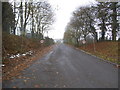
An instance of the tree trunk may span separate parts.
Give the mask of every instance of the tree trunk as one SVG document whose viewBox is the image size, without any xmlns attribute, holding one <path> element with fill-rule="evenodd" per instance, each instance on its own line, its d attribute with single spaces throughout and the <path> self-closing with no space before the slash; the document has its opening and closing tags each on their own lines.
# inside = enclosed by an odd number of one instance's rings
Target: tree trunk
<svg viewBox="0 0 120 90">
<path fill-rule="evenodd" d="M 115 41 L 116 41 L 116 35 L 117 23 L 117 15 L 116 6 L 117 2 L 112 2 L 112 11 L 113 9 L 112 19 L 113 23 L 112 21 L 112 40 Z"/>
<path fill-rule="evenodd" d="M 21 26 L 20 31 L 21 29 L 21 33 L 23 36 L 23 6 L 21 1 L 20 10 L 20 18 Z"/>
<path fill-rule="evenodd" d="M 98 36 L 96 31 L 94 35 L 95 37 L 95 39 L 98 43 Z"/>
<path fill-rule="evenodd" d="M 104 41 L 105 39 L 105 30 L 106 32 L 105 22 L 103 18 L 102 19 L 102 27 L 101 25 L 102 29 L 102 35 L 101 40 Z"/>
<path fill-rule="evenodd" d="M 31 34 L 32 32 L 32 38 L 35 38 L 34 33 L 34 23 L 33 12 L 33 8 L 32 10 L 32 29 Z"/>
<path fill-rule="evenodd" d="M 16 22 L 14 17 L 14 25 L 13 34 L 16 35 L 16 27 L 15 22 Z M 14 15 L 16 12 L 16 6 L 14 1 Z"/>
</svg>

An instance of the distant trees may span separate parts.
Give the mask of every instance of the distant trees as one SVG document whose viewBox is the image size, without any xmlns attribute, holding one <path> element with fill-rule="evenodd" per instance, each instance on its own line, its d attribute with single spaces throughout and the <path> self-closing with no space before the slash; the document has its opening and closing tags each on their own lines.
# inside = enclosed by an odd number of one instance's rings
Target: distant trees
<svg viewBox="0 0 120 90">
<path fill-rule="evenodd" d="M 20 30 L 21 30 L 21 34 L 25 36 L 26 34 L 26 27 L 28 23 L 29 18 L 31 9 L 31 3 L 29 2 L 23 2 L 25 3 L 21 2 L 20 1 L 20 5 L 18 9 L 19 9 L 20 21 L 21 25 Z M 14 3 L 15 3 L 15 2 L 14 1 Z"/>
<path fill-rule="evenodd" d="M 50 28 L 50 27 L 54 21 L 54 20 L 53 16 L 54 18 L 54 14 L 51 7 L 49 3 L 45 2 L 38 2 L 36 3 L 32 3 L 32 7 L 31 12 L 32 10 L 31 15 L 31 19 L 32 17 L 31 24 L 32 22 L 31 27 L 31 31 L 33 36 L 31 37 L 37 38 L 35 37 L 40 37 L 41 34 L 45 35 L 43 34 L 48 31 Z M 35 32 L 37 36 L 34 36 L 34 34 Z"/>
<path fill-rule="evenodd" d="M 13 12 L 13 9 L 11 4 L 7 2 L 3 2 L 5 3 L 2 3 L 2 27 L 3 31 L 4 31 L 10 34 L 12 31 L 14 27 L 14 23 L 15 25 L 14 20 L 15 16 Z"/>
<path fill-rule="evenodd" d="M 112 37 L 112 40 L 116 41 L 117 32 L 119 31 L 118 26 L 119 28 L 118 20 L 120 4 L 117 2 L 98 2 L 97 4 L 89 6 L 80 7 L 76 10 L 73 13 L 72 17 L 70 21 L 66 27 L 66 30 L 64 34 L 64 42 L 71 43 L 77 45 L 79 45 L 79 41 L 84 39 L 85 40 L 87 39 L 85 38 L 89 35 L 93 36 L 95 41 L 103 40 L 101 41 L 107 40 L 108 35 L 106 34 L 107 30 L 109 33 L 113 33 L 111 34 L 113 35 L 108 37 Z M 100 33 L 99 34 L 99 38 L 98 35 L 97 30 L 101 30 L 101 36 Z M 74 38 L 74 42 L 70 40 L 73 40 Z"/>
<path fill-rule="evenodd" d="M 76 45 L 79 45 L 80 38 L 84 38 L 82 39 L 86 40 L 86 36 L 90 33 L 94 36 L 97 41 L 97 35 L 95 27 L 96 20 L 95 22 L 96 19 L 95 14 L 97 12 L 95 12 L 93 7 L 81 7 L 77 9 L 77 10 L 73 12 L 73 18 L 72 16 L 71 20 L 66 29 L 65 36 L 64 37 L 67 37 L 66 33 L 70 32 L 70 30 L 73 38 L 74 36 L 74 40 L 76 41 L 74 41 Z M 68 28 L 69 26 L 69 30 Z M 63 38 L 65 39 L 67 38 Z"/>
<path fill-rule="evenodd" d="M 52 38 L 46 37 L 45 38 L 45 43 L 43 43 L 47 46 L 54 44 L 54 40 Z"/>
<path fill-rule="evenodd" d="M 109 17 L 108 12 L 108 8 L 107 7 L 108 3 L 100 2 L 99 4 L 98 2 L 96 9 L 97 7 L 98 14 L 97 12 L 97 17 L 99 21 L 99 22 L 98 26 L 99 24 L 101 31 L 101 38 L 100 38 L 102 41 L 105 40 L 105 32 L 107 31 L 106 24 L 107 20 L 108 22 L 108 15 Z"/>
<path fill-rule="evenodd" d="M 114 40 L 115 42 L 116 38 L 117 35 L 116 35 L 119 30 L 119 24 L 117 18 L 118 17 L 120 17 L 120 10 L 119 12 L 120 8 L 120 4 L 117 3 L 119 2 L 113 2 L 109 5 L 112 7 L 110 7 L 113 12 L 110 16 L 112 17 L 112 40 Z"/>
<path fill-rule="evenodd" d="M 64 43 L 68 43 L 68 44 L 77 44 L 77 41 L 78 41 L 77 35 L 76 35 L 77 33 L 76 33 L 76 30 L 73 29 L 69 23 L 66 28 L 66 32 L 64 33 Z M 76 33 L 76 34 L 75 33 Z"/>
<path fill-rule="evenodd" d="M 105 32 L 108 31 L 107 27 L 108 28 L 109 27 L 109 31 L 113 32 L 112 33 L 112 40 L 116 41 L 114 40 L 116 40 L 116 36 L 118 29 L 119 26 L 117 18 L 119 16 L 119 12 L 118 9 L 120 8 L 120 4 L 117 2 L 101 2 L 97 4 L 97 8 L 98 10 L 97 16 L 100 22 L 99 26 L 100 26 L 101 31 L 102 29 L 102 35 L 101 39 L 104 40 L 105 40 Z"/>
<path fill-rule="evenodd" d="M 3 4 L 2 8 L 3 10 L 2 15 L 3 13 L 3 31 L 10 32 L 11 32 L 11 34 L 26 36 L 29 32 L 32 38 L 40 39 L 43 39 L 44 35 L 44 33 L 48 31 L 50 28 L 50 27 L 54 21 L 54 13 L 52 8 L 50 4 L 46 1 L 43 0 L 39 2 L 12 2 L 14 3 L 5 2 L 1 3 Z"/>
</svg>

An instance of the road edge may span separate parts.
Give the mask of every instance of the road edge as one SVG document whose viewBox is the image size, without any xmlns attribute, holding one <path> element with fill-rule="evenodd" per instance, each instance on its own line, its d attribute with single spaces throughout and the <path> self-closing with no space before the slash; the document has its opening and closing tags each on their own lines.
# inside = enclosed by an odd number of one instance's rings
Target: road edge
<svg viewBox="0 0 120 90">
<path fill-rule="evenodd" d="M 104 59 L 94 55 L 90 53 L 85 51 L 73 46 L 69 45 L 66 44 L 66 45 L 75 49 L 82 52 L 94 57 L 98 58 L 98 59 L 110 64 L 114 65 L 115 67 L 120 68 L 120 65 L 116 63 L 114 63 L 110 61 Z"/>
</svg>

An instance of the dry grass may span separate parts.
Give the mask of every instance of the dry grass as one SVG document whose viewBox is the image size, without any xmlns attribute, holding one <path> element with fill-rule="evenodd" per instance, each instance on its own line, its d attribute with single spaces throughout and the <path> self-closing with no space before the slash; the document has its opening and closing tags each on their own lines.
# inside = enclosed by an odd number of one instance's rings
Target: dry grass
<svg viewBox="0 0 120 90">
<path fill-rule="evenodd" d="M 12 78 L 17 76 L 21 74 L 21 70 L 22 71 L 28 67 L 35 61 L 39 59 L 45 54 L 49 52 L 52 48 L 54 46 L 48 46 L 50 47 L 45 47 L 41 49 L 40 48 L 34 51 L 36 52 L 31 56 L 25 56 L 17 58 L 11 59 L 8 60 L 8 63 L 5 63 L 5 67 L 2 68 L 2 76 L 3 74 L 2 79 L 4 80 L 8 80 L 12 79 Z"/>
<path fill-rule="evenodd" d="M 46 46 L 42 44 L 42 46 L 39 41 L 34 39 L 27 39 L 29 38 L 13 35 L 11 35 L 3 32 L 2 39 L 2 63 L 6 66 L 2 67 L 3 80 L 6 80 L 11 79 L 11 78 L 20 74 L 20 71 L 24 70 L 26 68 L 34 61 L 38 59 L 46 53 L 52 48 L 51 46 L 47 47 L 44 47 Z M 27 52 L 29 51 L 33 51 L 32 57 L 31 55 L 22 56 L 14 58 L 9 58 L 8 55 L 9 53 L 9 56 L 19 53 L 20 54 Z"/>
<path fill-rule="evenodd" d="M 28 38 L 15 35 L 8 34 L 3 32 L 2 39 L 2 52 L 3 50 L 2 55 L 5 56 L 6 54 L 10 54 L 23 53 L 32 49 L 35 49 L 41 46 L 39 42 L 37 41 L 31 40 L 33 39 L 28 39 Z"/>
<path fill-rule="evenodd" d="M 80 49 L 85 50 L 85 51 L 97 56 L 106 60 L 108 60 L 115 63 L 120 63 L 118 60 L 118 42 L 110 41 L 106 41 L 102 42 L 99 42 L 94 44 L 90 44 L 79 47 Z"/>
</svg>

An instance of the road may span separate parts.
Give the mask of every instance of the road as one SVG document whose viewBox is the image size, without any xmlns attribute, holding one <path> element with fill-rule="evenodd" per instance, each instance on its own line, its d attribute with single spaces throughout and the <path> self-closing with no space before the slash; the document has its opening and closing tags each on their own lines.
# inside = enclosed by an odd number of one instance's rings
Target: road
<svg viewBox="0 0 120 90">
<path fill-rule="evenodd" d="M 13 87 L 24 88 L 117 88 L 118 86 L 118 69 L 116 68 L 111 64 L 107 63 L 103 61 L 98 58 L 94 57 L 83 52 L 74 48 L 68 46 L 64 44 L 59 44 L 54 47 L 52 51 L 48 52 L 49 53 L 45 55 L 40 59 L 35 61 L 29 68 L 25 69 L 19 77 L 20 78 L 15 78 L 12 80 L 3 82 L 3 88 L 9 88 Z"/>
</svg>

